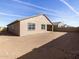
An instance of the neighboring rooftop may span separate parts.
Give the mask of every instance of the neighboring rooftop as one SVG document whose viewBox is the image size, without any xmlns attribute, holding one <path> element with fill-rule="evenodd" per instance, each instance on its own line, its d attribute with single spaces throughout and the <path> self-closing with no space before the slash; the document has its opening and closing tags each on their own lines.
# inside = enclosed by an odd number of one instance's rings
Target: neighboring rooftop
<svg viewBox="0 0 79 59">
<path fill-rule="evenodd" d="M 59 23 L 63 23 L 61 22 L 53 22 L 54 25 L 58 25 Z"/>
</svg>

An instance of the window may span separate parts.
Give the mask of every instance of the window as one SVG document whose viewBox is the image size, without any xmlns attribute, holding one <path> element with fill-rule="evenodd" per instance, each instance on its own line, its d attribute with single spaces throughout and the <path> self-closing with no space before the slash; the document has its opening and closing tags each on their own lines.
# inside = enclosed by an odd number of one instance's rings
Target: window
<svg viewBox="0 0 79 59">
<path fill-rule="evenodd" d="M 35 30 L 35 24 L 33 23 L 28 23 L 28 30 Z"/>
<path fill-rule="evenodd" d="M 41 29 L 45 30 L 45 24 L 42 24 L 41 27 Z"/>
</svg>

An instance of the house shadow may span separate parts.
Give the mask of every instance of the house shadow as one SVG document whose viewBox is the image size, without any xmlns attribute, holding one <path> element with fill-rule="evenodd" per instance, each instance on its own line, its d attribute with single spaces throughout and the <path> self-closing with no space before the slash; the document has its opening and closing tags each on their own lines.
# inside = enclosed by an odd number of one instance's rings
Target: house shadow
<svg viewBox="0 0 79 59">
<path fill-rule="evenodd" d="M 17 36 L 12 33 L 6 30 L 8 29 L 4 28 L 1 32 L 0 30 L 0 36 Z"/>
<path fill-rule="evenodd" d="M 51 41 L 52 42 L 49 42 L 46 44 L 38 48 L 34 48 L 31 52 L 25 54 L 17 58 L 18 59 L 79 59 L 79 33 L 75 32 L 68 32 L 68 33 Z"/>
</svg>

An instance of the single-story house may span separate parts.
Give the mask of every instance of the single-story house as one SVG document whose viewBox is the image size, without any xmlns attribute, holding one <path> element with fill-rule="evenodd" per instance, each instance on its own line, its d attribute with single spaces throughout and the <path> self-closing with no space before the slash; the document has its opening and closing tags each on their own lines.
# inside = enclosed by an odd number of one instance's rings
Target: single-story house
<svg viewBox="0 0 79 59">
<path fill-rule="evenodd" d="M 22 36 L 30 34 L 33 34 L 40 33 L 53 31 L 53 24 L 52 23 L 45 14 L 42 14 L 34 16 L 21 19 L 15 21 L 7 25 L 7 30 L 17 35 Z"/>
</svg>

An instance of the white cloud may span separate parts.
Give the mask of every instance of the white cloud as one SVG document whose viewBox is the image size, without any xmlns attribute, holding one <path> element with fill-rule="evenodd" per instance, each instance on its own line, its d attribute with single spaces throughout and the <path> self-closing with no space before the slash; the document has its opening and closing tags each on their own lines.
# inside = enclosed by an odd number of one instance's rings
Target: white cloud
<svg viewBox="0 0 79 59">
<path fill-rule="evenodd" d="M 11 0 L 15 2 L 16 2 L 25 6 L 29 6 L 33 8 L 34 7 L 40 9 L 38 12 L 38 13 L 42 13 L 52 16 L 56 16 L 54 17 L 61 18 L 59 17 L 61 16 L 57 15 L 59 11 L 58 10 L 50 9 L 43 7 L 30 3 L 19 0 Z"/>
<path fill-rule="evenodd" d="M 20 15 L 10 14 L 2 12 L 0 12 L 0 15 L 10 16 L 21 17 L 23 16 Z"/>
<path fill-rule="evenodd" d="M 21 4 L 27 5 L 33 7 L 39 8 L 39 9 L 48 11 L 52 13 L 56 12 L 55 13 L 58 11 L 51 9 L 50 9 L 43 7 L 30 3 L 21 1 L 22 0 L 11 0 L 17 2 Z"/>
<path fill-rule="evenodd" d="M 79 16 L 79 12 L 74 9 L 74 7 L 73 7 L 68 3 L 64 0 L 59 0 L 66 5 L 66 6 L 70 8 L 70 10 L 71 10 L 76 14 Z"/>
</svg>

